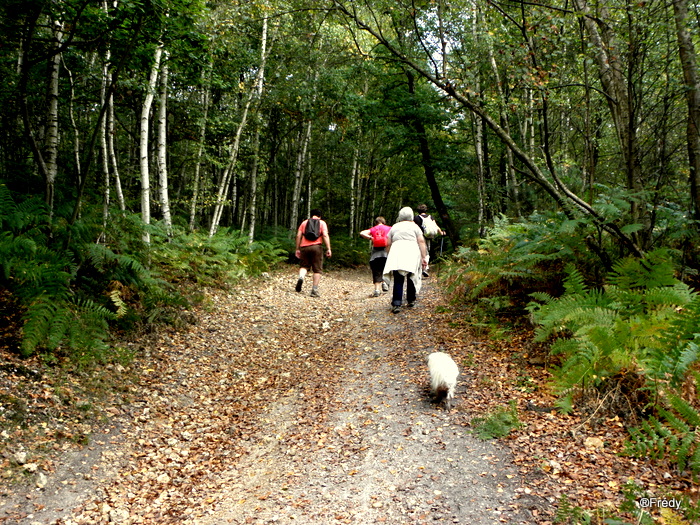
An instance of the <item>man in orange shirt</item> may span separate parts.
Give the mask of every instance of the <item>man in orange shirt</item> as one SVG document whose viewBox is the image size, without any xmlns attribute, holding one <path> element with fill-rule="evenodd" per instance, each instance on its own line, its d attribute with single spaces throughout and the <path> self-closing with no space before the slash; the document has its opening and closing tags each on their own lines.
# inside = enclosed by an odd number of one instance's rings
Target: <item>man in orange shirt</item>
<svg viewBox="0 0 700 525">
<path fill-rule="evenodd" d="M 296 238 L 296 257 L 300 259 L 300 264 L 299 277 L 295 289 L 297 292 L 301 292 L 305 276 L 310 269 L 313 273 L 312 280 L 312 284 L 311 297 L 319 297 L 318 286 L 320 282 L 323 266 L 323 260 L 324 256 L 323 247 L 324 243 L 326 247 L 325 256 L 331 257 L 331 247 L 327 224 L 321 218 L 321 210 L 315 209 L 311 211 L 311 217 L 303 221 L 298 228 Z"/>
</svg>

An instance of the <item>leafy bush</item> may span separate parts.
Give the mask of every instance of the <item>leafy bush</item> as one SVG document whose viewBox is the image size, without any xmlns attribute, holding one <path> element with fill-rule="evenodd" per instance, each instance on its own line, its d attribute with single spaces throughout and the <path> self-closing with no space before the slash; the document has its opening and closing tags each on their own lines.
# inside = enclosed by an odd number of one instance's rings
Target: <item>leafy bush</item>
<svg viewBox="0 0 700 525">
<path fill-rule="evenodd" d="M 574 261 L 583 266 L 594 266 L 586 249 L 580 222 L 568 220 L 561 214 L 534 214 L 526 221 L 512 223 L 503 217 L 499 218 L 484 239 L 480 240 L 476 249 L 460 248 L 451 262 L 446 262 L 441 271 L 446 289 L 454 301 L 480 301 L 494 311 L 502 311 L 513 306 L 519 307 L 525 305 L 529 293 L 538 290 L 548 291 L 553 294 L 560 291 L 560 275 L 566 264 Z"/>
<path fill-rule="evenodd" d="M 599 386 L 609 378 L 627 373 L 638 374 L 648 380 L 648 386 L 658 390 L 658 380 L 666 379 L 669 374 L 678 382 L 694 359 L 692 326 L 680 323 L 682 309 L 689 306 L 695 312 L 697 295 L 673 277 L 673 268 L 668 262 L 666 252 L 656 252 L 642 260 L 629 258 L 616 263 L 610 278 L 610 283 L 603 288 L 589 288 L 578 270 L 571 265 L 567 267 L 568 277 L 564 280 L 565 293 L 557 299 L 546 293 L 533 293 L 532 297 L 540 302 L 532 302 L 528 307 L 537 326 L 535 341 L 543 341 L 554 338 L 550 353 L 562 356 L 563 363 L 555 373 L 556 386 L 559 392 L 572 392 L 574 387 Z M 676 352 L 668 352 L 669 344 L 674 341 Z M 682 331 L 690 329 L 691 333 L 678 333 Z"/>
<path fill-rule="evenodd" d="M 224 286 L 244 277 L 258 275 L 273 268 L 282 261 L 286 259 L 287 253 L 274 238 L 267 241 L 257 241 L 249 244 L 248 236 L 237 230 L 221 231 L 212 237 L 202 233 L 180 233 L 171 238 L 155 239 L 152 252 L 153 262 L 170 281 L 210 286 Z"/>
<path fill-rule="evenodd" d="M 566 293 L 556 299 L 544 293 L 533 293 L 534 301 L 528 308 L 538 326 L 535 339 L 539 341 L 554 340 L 549 351 L 562 357 L 561 366 L 554 370 L 555 389 L 571 403 L 572 397 L 585 391 L 586 387 L 608 394 L 614 391 L 630 396 L 628 415 L 647 409 L 648 418 L 631 430 L 627 450 L 629 454 L 673 461 L 681 472 L 687 469 L 696 476 L 700 471 L 700 440 L 695 429 L 700 428 L 700 414 L 697 409 L 698 399 L 684 399 L 683 394 L 693 389 L 684 388 L 688 381 L 695 381 L 693 366 L 699 357 L 700 323 L 700 296 L 674 277 L 674 270 L 666 251 L 657 251 L 642 259 L 629 258 L 619 261 L 614 267 L 607 285 L 602 288 L 589 288 L 576 268 L 569 266 L 564 284 Z M 646 406 L 639 406 L 643 393 Z M 614 402 L 611 398 L 606 408 L 610 409 Z"/>
</svg>

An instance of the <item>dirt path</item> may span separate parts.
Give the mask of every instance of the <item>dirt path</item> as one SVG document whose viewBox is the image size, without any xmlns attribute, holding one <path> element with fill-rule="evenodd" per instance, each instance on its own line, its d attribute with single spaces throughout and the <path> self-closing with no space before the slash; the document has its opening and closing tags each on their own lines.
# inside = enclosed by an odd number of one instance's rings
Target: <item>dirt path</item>
<svg viewBox="0 0 700 525">
<path fill-rule="evenodd" d="M 389 297 L 371 298 L 367 271 L 327 272 L 321 284 L 322 298 L 295 293 L 293 270 L 250 283 L 228 294 L 215 293 L 200 314 L 200 322 L 185 332 L 165 334 L 150 356 L 139 362 L 145 380 L 133 388 L 131 404 L 120 407 L 111 427 L 50 477 L 45 487 L 4 505 L 5 518 L 19 524 L 150 523 L 216 524 L 273 523 L 323 524 L 538 523 L 530 510 L 546 506 L 531 496 L 513 466 L 509 452 L 493 442 L 482 442 L 469 434 L 462 402 L 478 393 L 467 370 L 460 376 L 457 407 L 449 412 L 430 402 L 425 355 L 438 348 L 453 352 L 459 364 L 459 350 L 445 348 L 444 334 L 438 341 L 420 311 L 434 311 L 441 300 L 429 279 L 416 306 L 394 315 L 389 312 Z"/>
</svg>

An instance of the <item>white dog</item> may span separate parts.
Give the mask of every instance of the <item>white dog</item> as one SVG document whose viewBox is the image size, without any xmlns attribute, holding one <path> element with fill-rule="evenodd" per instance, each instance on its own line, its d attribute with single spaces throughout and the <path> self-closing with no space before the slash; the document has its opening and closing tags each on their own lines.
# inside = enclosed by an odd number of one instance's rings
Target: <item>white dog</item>
<svg viewBox="0 0 700 525">
<path fill-rule="evenodd" d="M 446 406 L 449 410 L 455 391 L 459 370 L 453 359 L 447 354 L 443 352 L 434 352 L 429 355 L 427 359 L 431 383 L 431 392 L 439 402 L 444 398 Z"/>
</svg>

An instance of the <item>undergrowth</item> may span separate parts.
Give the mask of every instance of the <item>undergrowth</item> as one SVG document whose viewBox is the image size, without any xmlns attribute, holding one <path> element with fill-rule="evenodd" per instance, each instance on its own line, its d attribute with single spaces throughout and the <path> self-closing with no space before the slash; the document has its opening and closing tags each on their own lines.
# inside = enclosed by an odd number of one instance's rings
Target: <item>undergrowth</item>
<svg viewBox="0 0 700 525">
<path fill-rule="evenodd" d="M 14 350 L 24 358 L 40 353 L 48 362 L 66 357 L 78 367 L 88 363 L 122 359 L 110 343 L 115 331 L 129 331 L 156 323 L 177 323 L 191 301 L 188 291 L 192 285 L 224 286 L 244 277 L 259 275 L 286 259 L 287 253 L 274 239 L 249 243 L 247 237 L 236 231 L 223 232 L 209 239 L 205 234 L 190 234 L 180 231 L 169 237 L 159 223 L 148 227 L 153 241 L 149 244 L 143 242 L 144 227 L 138 215 L 117 214 L 104 226 L 101 215 L 91 215 L 88 209 L 76 224 L 70 224 L 58 211 L 52 215 L 43 201 L 35 198 L 16 203 L 4 185 L 0 185 L 0 285 L 13 299 L 5 304 L 16 304 L 21 313 L 21 333 Z"/>
<path fill-rule="evenodd" d="M 601 424 L 608 417 L 621 418 L 630 432 L 624 453 L 674 469 L 683 478 L 696 480 L 700 471 L 700 399 L 698 393 L 700 338 L 700 295 L 677 277 L 686 273 L 676 252 L 667 248 L 649 252 L 643 258 L 623 257 L 607 238 L 599 234 L 594 255 L 583 253 L 591 244 L 591 228 L 579 222 L 567 220 L 557 215 L 536 215 L 516 224 L 500 219 L 476 247 L 459 251 L 442 269 L 442 280 L 454 304 L 461 305 L 466 315 L 489 336 L 500 333 L 506 323 L 529 320 L 536 329 L 532 345 L 548 352 L 546 362 L 552 375 L 550 387 L 560 397 L 557 404 L 562 411 L 577 410 L 589 425 Z M 589 514 L 560 502 L 559 523 L 626 523 L 613 515 Z M 685 509 L 663 517 L 665 523 L 686 523 L 696 512 L 696 505 L 689 501 Z M 639 523 L 655 523 L 659 513 L 636 512 Z"/>
<path fill-rule="evenodd" d="M 483 440 L 489 440 L 506 436 L 514 429 L 519 428 L 521 424 L 518 417 L 517 408 L 514 401 L 507 406 L 497 408 L 485 416 L 472 418 L 471 424 L 474 428 L 473 433 L 479 438 Z"/>
</svg>

